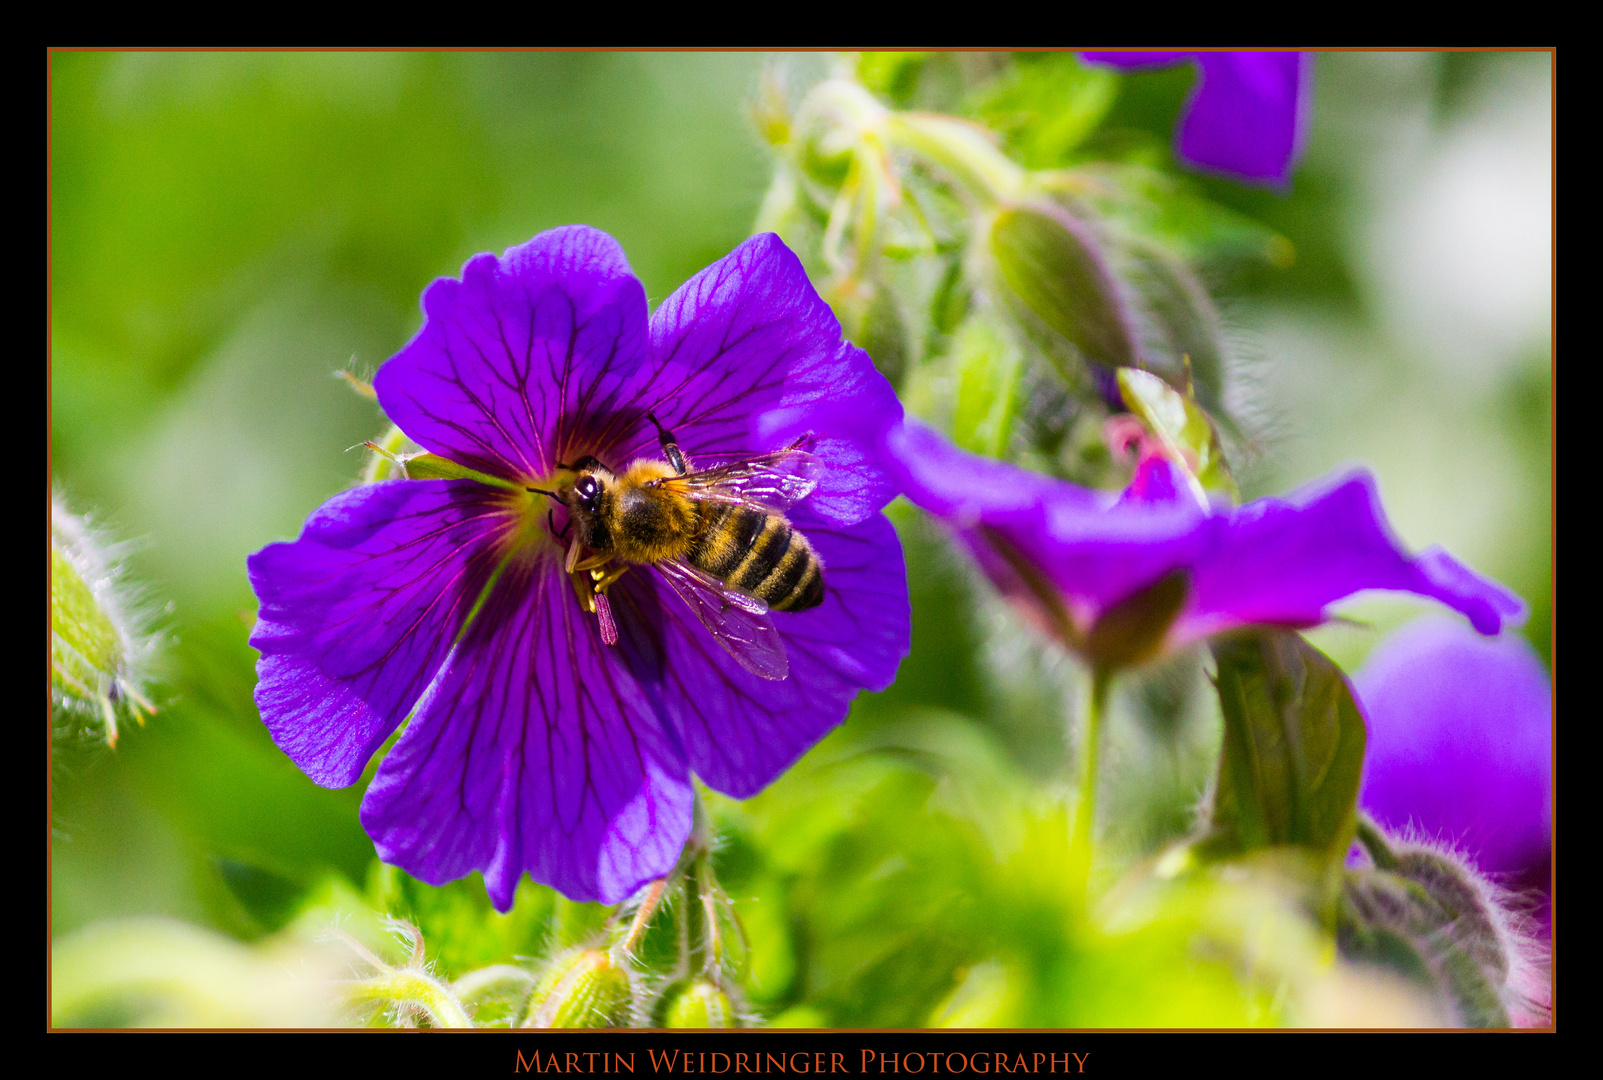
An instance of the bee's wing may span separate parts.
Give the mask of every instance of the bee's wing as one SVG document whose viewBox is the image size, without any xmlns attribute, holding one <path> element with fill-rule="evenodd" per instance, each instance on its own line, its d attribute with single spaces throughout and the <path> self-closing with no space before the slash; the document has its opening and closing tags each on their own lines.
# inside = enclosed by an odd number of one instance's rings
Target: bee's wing
<svg viewBox="0 0 1603 1080">
<path fill-rule="evenodd" d="M 763 601 L 727 587 L 706 573 L 677 559 L 653 564 L 662 577 L 689 606 L 717 642 L 743 667 L 762 678 L 777 681 L 788 677 L 788 660 L 783 642 L 769 617 L 767 605 Z"/>
<path fill-rule="evenodd" d="M 657 482 L 663 487 L 695 500 L 719 502 L 735 505 L 746 504 L 781 513 L 814 490 L 823 471 L 822 461 L 802 447 L 806 439 L 798 441 L 776 452 L 747 457 L 676 477 L 669 477 Z"/>
</svg>

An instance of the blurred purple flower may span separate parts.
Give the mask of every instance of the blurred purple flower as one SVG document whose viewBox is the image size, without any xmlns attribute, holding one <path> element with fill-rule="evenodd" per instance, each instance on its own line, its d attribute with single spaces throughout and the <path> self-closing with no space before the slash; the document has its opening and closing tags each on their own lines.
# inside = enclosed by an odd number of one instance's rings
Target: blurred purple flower
<svg viewBox="0 0 1603 1080">
<path fill-rule="evenodd" d="M 1199 77 L 1183 109 L 1176 135 L 1176 154 L 1182 161 L 1250 181 L 1285 185 L 1289 180 L 1293 162 L 1302 149 L 1311 94 L 1312 57 L 1300 52 L 1082 52 L 1084 59 L 1128 70 L 1192 61 L 1199 67 Z"/>
<path fill-rule="evenodd" d="M 1352 680 L 1368 723 L 1369 739 L 1359 803 L 1382 824 L 1398 830 L 1412 829 L 1466 850 L 1483 871 L 1518 876 L 1544 865 L 1549 855 L 1551 789 L 1551 691 L 1545 667 L 1525 639 L 1514 635 L 1483 640 L 1455 621 L 1431 618 L 1412 623 L 1383 640 Z"/>
<path fill-rule="evenodd" d="M 1167 460 L 1155 455 L 1144 458 L 1130 487 L 1121 495 L 1095 491 L 959 450 L 933 431 L 911 419 L 888 433 L 886 447 L 909 499 L 948 523 L 998 589 L 1038 624 L 1100 666 L 1122 666 L 1238 626 L 1263 625 L 1302 629 L 1326 620 L 1328 606 L 1363 589 L 1400 590 L 1435 598 L 1467 616 L 1479 632 L 1493 634 L 1525 614 L 1522 602 L 1502 587 L 1475 574 L 1438 548 L 1410 557 L 1390 533 L 1372 478 L 1363 470 L 1320 482 L 1284 498 L 1265 498 L 1240 507 L 1198 504 Z"/>
<path fill-rule="evenodd" d="M 436 885 L 480 869 L 496 908 L 507 911 L 523 871 L 576 899 L 615 902 L 672 867 L 692 826 L 692 770 L 714 788 L 740 798 L 758 791 L 842 719 L 858 689 L 886 687 L 909 645 L 910 610 L 899 540 L 880 510 L 895 490 L 877 455 L 882 429 L 901 417 L 894 393 L 863 351 L 849 344 L 792 253 L 773 234 L 755 237 L 687 282 L 648 318 L 645 292 L 610 235 L 579 225 L 545 232 L 499 257 L 482 253 L 423 292 L 424 326 L 376 375 L 375 391 L 388 416 L 420 446 L 506 485 L 468 479 L 387 481 L 341 493 L 312 514 L 297 541 L 270 545 L 249 558 L 249 577 L 262 605 L 250 643 L 261 651 L 256 701 L 275 742 L 319 785 L 348 786 L 404 719 L 410 724 L 378 768 L 360 813 L 381 857 Z M 771 616 L 788 652 L 789 677 L 767 682 L 737 665 L 651 567 L 624 575 L 609 591 L 619 642 L 610 648 L 571 587 L 545 499 L 525 487 L 552 487 L 558 463 L 592 455 L 615 467 L 661 452 L 646 411 L 652 410 L 698 465 L 779 448 L 810 431 L 825 469 L 816 489 L 788 513 L 827 566 L 823 605 Z"/>
</svg>

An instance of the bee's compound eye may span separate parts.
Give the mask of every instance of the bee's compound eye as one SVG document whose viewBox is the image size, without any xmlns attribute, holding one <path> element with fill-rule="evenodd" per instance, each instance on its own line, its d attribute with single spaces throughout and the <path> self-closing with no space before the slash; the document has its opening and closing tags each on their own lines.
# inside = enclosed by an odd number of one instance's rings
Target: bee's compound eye
<svg viewBox="0 0 1603 1080">
<path fill-rule="evenodd" d="M 594 477 L 584 476 L 579 479 L 575 486 L 575 491 L 581 499 L 587 502 L 594 500 L 600 492 L 600 485 Z"/>
</svg>

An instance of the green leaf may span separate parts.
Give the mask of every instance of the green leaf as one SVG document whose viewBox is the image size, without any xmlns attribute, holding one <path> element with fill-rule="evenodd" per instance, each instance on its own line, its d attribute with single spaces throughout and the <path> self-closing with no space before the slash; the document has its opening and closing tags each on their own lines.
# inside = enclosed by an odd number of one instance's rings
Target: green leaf
<svg viewBox="0 0 1603 1080">
<path fill-rule="evenodd" d="M 1213 824 L 1225 845 L 1242 851 L 1272 845 L 1297 845 L 1318 850 L 1333 867 L 1344 857 L 1355 831 L 1357 798 L 1366 737 L 1364 723 L 1345 678 L 1334 663 L 1294 632 L 1262 629 L 1218 639 L 1213 646 L 1225 732 L 1213 808 Z"/>
<path fill-rule="evenodd" d="M 1217 432 L 1208 415 L 1191 396 L 1180 393 L 1155 374 L 1133 368 L 1122 368 L 1118 373 L 1118 384 L 1125 403 L 1163 444 L 1171 460 L 1182 466 L 1195 485 L 1195 493 L 1205 501 L 1205 492 L 1221 493 L 1236 502 L 1240 493 L 1228 468 Z"/>
<path fill-rule="evenodd" d="M 1088 360 L 1113 368 L 1131 366 L 1136 355 L 1135 336 L 1130 315 L 1090 228 L 1057 207 L 1039 205 L 1008 208 L 997 215 L 991 229 L 991 248 L 1001 275 L 1011 292 L 1051 330 L 1068 341 Z"/>
<path fill-rule="evenodd" d="M 912 97 L 929 54 L 924 52 L 896 52 L 869 51 L 859 54 L 856 66 L 856 77 L 865 87 L 894 101 L 905 103 Z"/>
<path fill-rule="evenodd" d="M 1056 53 L 1034 58 L 1019 57 L 1014 65 L 975 94 L 966 111 L 1003 136 L 1020 160 L 1030 168 L 1051 168 L 1064 164 L 1073 150 L 1099 125 L 1118 96 L 1118 76 L 1112 71 L 1083 64 L 1072 53 Z"/>
<path fill-rule="evenodd" d="M 1238 212 L 1211 201 L 1196 191 L 1192 182 L 1140 163 L 1088 162 L 1073 169 L 1076 195 L 1097 213 L 1122 223 L 1126 232 L 1151 238 L 1189 261 L 1221 261 L 1258 260 L 1279 267 L 1289 266 L 1296 256 L 1290 241 L 1274 230 Z"/>
<path fill-rule="evenodd" d="M 1008 441 L 1017 399 L 1017 390 L 1023 366 L 1023 355 L 1006 328 L 986 312 L 976 312 L 960 326 L 953 343 L 952 356 L 956 370 L 957 395 L 953 427 L 953 440 L 966 449 L 992 457 L 1000 456 Z"/>
</svg>

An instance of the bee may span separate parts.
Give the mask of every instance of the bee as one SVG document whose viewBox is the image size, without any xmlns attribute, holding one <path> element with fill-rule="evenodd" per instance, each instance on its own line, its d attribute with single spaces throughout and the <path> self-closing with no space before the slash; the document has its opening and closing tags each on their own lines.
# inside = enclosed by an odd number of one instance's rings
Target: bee
<svg viewBox="0 0 1603 1080">
<path fill-rule="evenodd" d="M 568 507 L 569 520 L 560 533 L 548 514 L 554 535 L 576 530 L 564 563 L 583 606 L 598 616 L 603 642 L 615 646 L 618 636 L 606 589 L 633 566 L 651 565 L 691 609 L 721 647 L 746 669 L 765 679 L 782 680 L 789 674 L 785 647 L 768 613 L 803 611 L 824 602 L 823 563 L 806 537 L 792 526 L 783 511 L 815 490 L 822 463 L 807 450 L 811 437 L 804 437 L 775 452 L 745 457 L 695 471 L 672 435 L 650 413 L 646 414 L 658 431 L 664 459 L 639 458 L 618 473 L 590 455 L 561 467 L 577 475 L 555 492 L 529 488 Z"/>
</svg>

